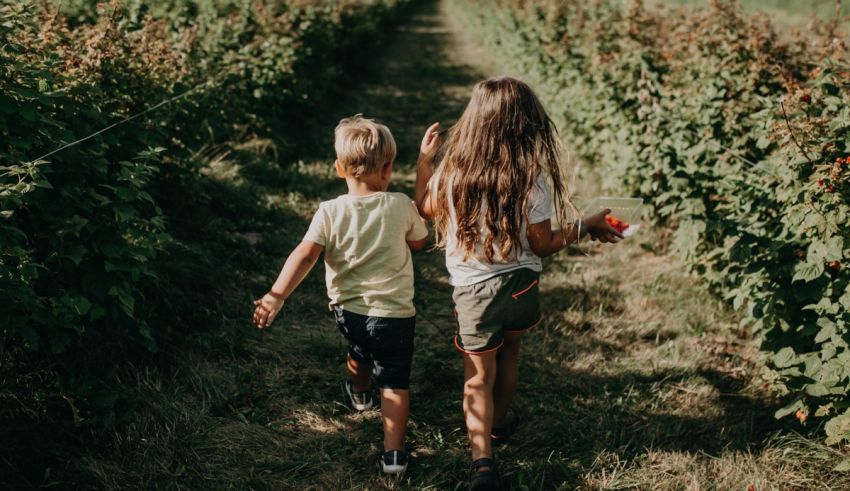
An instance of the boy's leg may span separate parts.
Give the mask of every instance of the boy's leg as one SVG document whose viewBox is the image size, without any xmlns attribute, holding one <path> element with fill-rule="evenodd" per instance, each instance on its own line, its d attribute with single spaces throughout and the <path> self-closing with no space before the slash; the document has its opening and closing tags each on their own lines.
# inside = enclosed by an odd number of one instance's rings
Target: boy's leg
<svg viewBox="0 0 850 491">
<path fill-rule="evenodd" d="M 493 457 L 491 445 L 491 432 L 493 421 L 493 390 L 496 377 L 496 352 L 490 352 L 481 354 L 464 354 L 464 369 L 465 377 L 463 407 L 469 437 L 472 449 L 472 460 Z"/>
<path fill-rule="evenodd" d="M 384 451 L 397 450 L 404 450 L 405 437 L 409 416 L 409 390 L 405 389 L 381 389 L 381 409 L 384 433 Z"/>
<path fill-rule="evenodd" d="M 356 393 L 368 392 L 371 388 L 371 375 L 373 363 L 364 346 L 366 339 L 366 324 L 368 317 L 343 310 L 341 307 L 334 305 L 333 309 L 338 329 L 348 342 L 348 351 L 346 355 L 346 364 L 347 372 L 351 381 L 351 389 Z"/>
<path fill-rule="evenodd" d="M 384 433 L 384 452 L 395 450 L 405 451 L 405 438 L 409 415 L 409 389 L 411 368 L 414 346 L 415 321 L 414 317 L 406 318 L 390 318 L 370 317 L 370 348 L 373 362 L 372 373 L 375 381 L 380 389 L 382 418 Z"/>
<path fill-rule="evenodd" d="M 356 360 L 348 353 L 346 357 L 348 373 L 352 383 L 352 389 L 356 392 L 365 392 L 371 390 L 372 362 L 360 362 Z"/>
<path fill-rule="evenodd" d="M 503 344 L 496 354 L 496 376 L 493 391 L 494 410 L 493 417 L 493 426 L 501 426 L 509 409 L 517 386 L 519 357 L 522 340 L 525 331 L 505 331 Z"/>
</svg>

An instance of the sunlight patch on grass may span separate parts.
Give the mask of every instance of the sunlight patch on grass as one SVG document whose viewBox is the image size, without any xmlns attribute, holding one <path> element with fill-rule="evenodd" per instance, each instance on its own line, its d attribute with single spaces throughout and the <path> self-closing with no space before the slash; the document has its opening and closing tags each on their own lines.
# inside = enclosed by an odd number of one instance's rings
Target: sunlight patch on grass
<svg viewBox="0 0 850 491">
<path fill-rule="evenodd" d="M 309 410 L 297 410 L 292 414 L 294 421 L 298 427 L 302 427 L 314 432 L 324 434 L 336 434 L 344 431 L 346 427 L 340 422 L 332 418 L 323 417 Z"/>
</svg>

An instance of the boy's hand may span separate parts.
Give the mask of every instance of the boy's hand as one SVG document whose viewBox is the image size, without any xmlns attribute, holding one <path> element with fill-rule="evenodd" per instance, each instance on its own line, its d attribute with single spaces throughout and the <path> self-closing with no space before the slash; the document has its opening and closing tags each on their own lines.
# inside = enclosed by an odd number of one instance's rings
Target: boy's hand
<svg viewBox="0 0 850 491">
<path fill-rule="evenodd" d="M 255 308 L 253 316 L 253 323 L 260 329 L 262 329 L 270 326 L 284 305 L 285 300 L 269 293 L 268 293 L 262 298 L 254 301 Z"/>
<path fill-rule="evenodd" d="M 434 159 L 441 145 L 441 138 L 438 130 L 440 125 L 438 122 L 431 125 L 426 131 L 420 146 L 420 156 L 419 158 L 420 162 L 426 161 L 429 163 Z"/>
<path fill-rule="evenodd" d="M 604 243 L 615 243 L 624 238 L 623 235 L 615 229 L 605 220 L 605 216 L 611 212 L 609 208 L 583 219 L 584 226 L 592 240 L 597 240 Z"/>
</svg>

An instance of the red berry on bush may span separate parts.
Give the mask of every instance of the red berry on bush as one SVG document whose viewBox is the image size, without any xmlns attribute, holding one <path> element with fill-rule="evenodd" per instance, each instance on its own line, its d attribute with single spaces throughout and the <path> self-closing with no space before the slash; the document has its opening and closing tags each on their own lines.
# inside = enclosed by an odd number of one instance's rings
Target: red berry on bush
<svg viewBox="0 0 850 491">
<path fill-rule="evenodd" d="M 801 101 L 808 104 L 809 103 L 811 103 L 811 96 L 808 94 L 803 94 L 800 98 Z"/>
<path fill-rule="evenodd" d="M 819 179 L 817 182 L 818 186 L 819 187 L 823 187 L 823 179 Z"/>
<path fill-rule="evenodd" d="M 841 265 L 840 261 L 830 261 L 828 265 L 832 270 L 836 270 L 836 271 L 841 269 Z"/>
</svg>

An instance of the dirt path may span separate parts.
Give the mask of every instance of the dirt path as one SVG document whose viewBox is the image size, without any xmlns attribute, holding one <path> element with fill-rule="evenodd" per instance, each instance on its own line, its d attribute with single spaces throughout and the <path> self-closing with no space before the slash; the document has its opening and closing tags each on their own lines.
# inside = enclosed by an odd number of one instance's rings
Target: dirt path
<svg viewBox="0 0 850 491">
<path fill-rule="evenodd" d="M 766 440 L 777 425 L 753 375 L 754 348 L 735 320 L 685 274 L 675 259 L 655 252 L 662 236 L 649 230 L 616 247 L 583 246 L 546 262 L 541 289 L 547 321 L 526 337 L 516 404 L 524 419 L 516 438 L 497 454 L 503 476 L 511 489 L 745 489 L 749 483 L 782 488 L 808 484 L 820 470 L 804 461 L 784 458 L 807 444 L 794 439 Z M 467 474 L 467 444 L 461 413 L 462 363 L 449 341 L 454 327 L 447 275 L 439 252 L 415 255 L 418 320 L 412 391 L 412 417 L 409 440 L 415 460 L 400 482 L 382 477 L 375 464 L 382 439 L 379 412 L 353 413 L 342 405 L 344 343 L 327 311 L 322 266 L 317 267 L 295 294 L 274 328 L 261 334 L 249 327 L 241 311 L 230 320 L 239 339 L 227 353 L 212 352 L 186 360 L 182 369 L 168 376 L 139 375 L 139 391 L 150 395 L 146 415 L 116 438 L 111 455 L 83 456 L 84 464 L 108 488 L 133 483 L 139 487 L 269 489 L 463 489 Z M 385 121 L 397 137 L 400 149 L 393 187 L 411 192 L 412 168 L 422 130 L 435 120 L 448 126 L 460 115 L 473 82 L 498 71 L 446 12 L 443 2 L 426 2 L 356 77 L 367 82 L 342 94 L 331 122 L 358 112 Z M 265 179 L 265 193 L 260 199 L 285 211 L 285 221 L 260 232 L 256 256 L 266 258 L 265 277 L 254 276 L 256 265 L 246 266 L 246 279 L 255 294 L 267 287 L 286 253 L 299 241 L 318 202 L 344 192 L 344 184 L 333 177 L 329 160 L 324 157 L 283 175 Z M 250 297 L 242 290 L 233 295 L 246 306 Z"/>
</svg>

